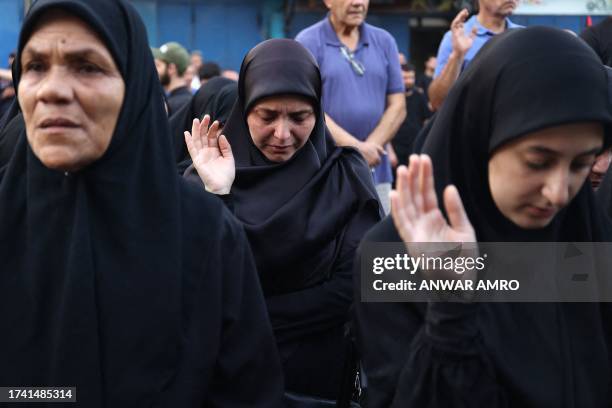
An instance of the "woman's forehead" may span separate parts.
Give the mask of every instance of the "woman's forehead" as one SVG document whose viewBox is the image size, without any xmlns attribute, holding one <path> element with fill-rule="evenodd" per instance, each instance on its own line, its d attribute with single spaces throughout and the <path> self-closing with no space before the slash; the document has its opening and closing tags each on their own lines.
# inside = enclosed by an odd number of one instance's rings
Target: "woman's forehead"
<svg viewBox="0 0 612 408">
<path fill-rule="evenodd" d="M 557 153 L 580 154 L 602 146 L 604 136 L 603 125 L 598 122 L 584 122 L 567 124 L 545 128 L 534 132 L 531 132 L 519 138 L 509 145 L 521 149 L 535 151 Z"/>
<path fill-rule="evenodd" d="M 256 103 L 255 107 L 256 109 L 277 110 L 281 109 L 284 110 L 297 110 L 312 109 L 312 104 L 308 98 L 298 95 L 275 95 L 273 96 L 266 97 Z"/>
</svg>

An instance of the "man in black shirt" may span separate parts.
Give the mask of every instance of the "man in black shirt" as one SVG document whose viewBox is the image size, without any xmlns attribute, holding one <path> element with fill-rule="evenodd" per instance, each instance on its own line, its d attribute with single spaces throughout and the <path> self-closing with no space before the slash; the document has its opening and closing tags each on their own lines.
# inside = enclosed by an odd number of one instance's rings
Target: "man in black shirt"
<svg viewBox="0 0 612 408">
<path fill-rule="evenodd" d="M 185 78 L 185 73 L 190 63 L 190 57 L 186 49 L 176 42 L 170 42 L 163 45 L 158 49 L 154 48 L 153 53 L 158 74 L 162 85 L 167 94 L 168 112 L 170 116 L 191 100 L 192 94 Z"/>
<path fill-rule="evenodd" d="M 392 140 L 392 144 L 398 159 L 398 165 L 407 165 L 407 161 L 410 154 L 413 153 L 413 143 L 424 123 L 431 115 L 431 113 L 428 107 L 427 99 L 422 89 L 415 86 L 415 69 L 413 65 L 409 63 L 402 65 L 402 73 L 406 91 L 406 102 L 407 116 L 396 135 Z"/>
</svg>

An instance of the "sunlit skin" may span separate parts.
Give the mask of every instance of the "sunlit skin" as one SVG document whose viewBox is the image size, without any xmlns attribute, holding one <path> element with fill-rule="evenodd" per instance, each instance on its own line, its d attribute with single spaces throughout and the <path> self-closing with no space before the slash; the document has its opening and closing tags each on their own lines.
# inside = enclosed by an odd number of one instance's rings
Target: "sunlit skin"
<svg viewBox="0 0 612 408">
<path fill-rule="evenodd" d="M 125 83 L 109 51 L 93 30 L 78 18 L 59 11 L 55 11 L 47 14 L 39 23 L 24 48 L 21 58 L 22 75 L 18 90 L 18 100 L 23 113 L 29 143 L 34 153 L 47 168 L 65 171 L 77 171 L 100 158 L 108 149 L 125 95 Z"/>
<path fill-rule="evenodd" d="M 601 150 L 603 142 L 603 126 L 598 123 L 577 123 L 553 127 L 528 134 L 497 149 L 490 158 L 488 166 L 490 192 L 497 207 L 504 216 L 520 227 L 527 229 L 543 228 L 551 222 L 557 213 L 573 199 L 588 177 L 597 155 Z"/>
<path fill-rule="evenodd" d="M 591 172 L 589 176 L 592 186 L 596 191 L 600 185 L 602 180 L 606 174 L 610 166 L 612 159 L 612 149 L 607 149 L 597 156 L 594 164 L 591 169 Z"/>
<path fill-rule="evenodd" d="M 310 102 L 303 98 L 296 96 L 286 95 L 288 96 L 275 96 L 261 100 L 252 108 L 247 117 L 247 124 L 254 144 L 264 155 L 269 160 L 275 162 L 283 162 L 289 160 L 307 141 L 314 128 L 316 121 L 316 115 Z"/>
<path fill-rule="evenodd" d="M 510 16 L 514 12 L 518 5 L 518 0 L 479 0 L 479 7 L 486 10 L 488 15 L 504 18 Z"/>
<path fill-rule="evenodd" d="M 350 27 L 351 28 L 360 26 L 364 22 L 367 15 L 369 0 L 325 0 L 326 5 L 330 11 L 332 21 L 334 25 Z"/>
</svg>

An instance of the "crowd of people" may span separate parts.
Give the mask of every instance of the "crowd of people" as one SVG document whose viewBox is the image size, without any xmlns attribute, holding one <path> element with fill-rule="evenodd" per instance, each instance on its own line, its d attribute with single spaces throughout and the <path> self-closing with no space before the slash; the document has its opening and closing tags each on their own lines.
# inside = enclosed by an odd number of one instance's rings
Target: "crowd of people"
<svg viewBox="0 0 612 408">
<path fill-rule="evenodd" d="M 480 0 L 477 14 L 460 11 L 441 43 L 438 55 L 427 59 L 422 76 L 398 51 L 394 38 L 384 30 L 366 23 L 368 0 L 325 0 L 329 15 L 291 39 L 270 39 L 247 52 L 237 74 L 174 42 L 151 49 L 142 19 L 127 0 L 37 0 L 24 18 L 10 75 L 0 81 L 0 90 L 12 88 L 14 96 L 0 120 L 0 318 L 6 330 L 0 341 L 0 386 L 77 387 L 77 406 L 90 407 L 560 407 L 606 407 L 612 403 L 612 308 L 610 303 L 361 302 L 361 252 L 367 243 L 401 242 L 409 255 L 425 242 L 612 242 L 612 76 L 608 19 L 577 37 L 557 28 L 516 26 L 508 19 L 518 1 Z"/>
</svg>

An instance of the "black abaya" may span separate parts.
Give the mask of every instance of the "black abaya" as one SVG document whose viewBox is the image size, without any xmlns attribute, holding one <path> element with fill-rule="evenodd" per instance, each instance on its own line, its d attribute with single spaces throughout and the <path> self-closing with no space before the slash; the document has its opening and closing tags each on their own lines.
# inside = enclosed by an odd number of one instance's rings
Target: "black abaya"
<svg viewBox="0 0 612 408">
<path fill-rule="evenodd" d="M 609 304 L 587 303 L 464 303 L 358 303 L 355 308 L 359 347 L 369 384 L 367 407 L 609 407 L 612 378 Z M 504 217 L 494 204 L 486 182 L 489 153 L 504 143 L 530 132 L 564 123 L 596 121 L 606 124 L 609 144 L 611 116 L 608 101 L 607 75 L 597 56 L 577 39 L 559 30 L 539 27 L 513 31 L 497 36 L 486 45 L 456 84 L 438 115 L 422 150 L 432 157 L 438 197 L 447 184 L 455 184 L 459 189 L 466 211 L 480 242 L 521 241 L 612 241 L 610 225 L 586 183 L 565 210 L 558 214 L 549 226 L 541 230 L 523 230 Z M 391 219 L 387 218 L 367 234 L 366 242 L 401 242 Z"/>
<path fill-rule="evenodd" d="M 40 17 L 58 8 L 83 20 L 100 38 L 111 53 L 125 83 L 125 97 L 110 146 L 100 159 L 73 174 L 48 169 L 33 153 L 23 130 L 8 166 L 3 169 L 0 184 L 0 259 L 0 320 L 4 328 L 0 341 L 0 384 L 10 386 L 77 386 L 77 406 L 88 407 L 266 407 L 278 405 L 283 387 L 279 361 L 250 251 L 241 227 L 216 199 L 176 177 L 162 95 L 143 23 L 134 8 L 123 0 L 38 0 L 25 18 L 20 36 L 17 62 Z M 14 78 L 19 93 L 21 64 L 15 63 Z"/>
</svg>

